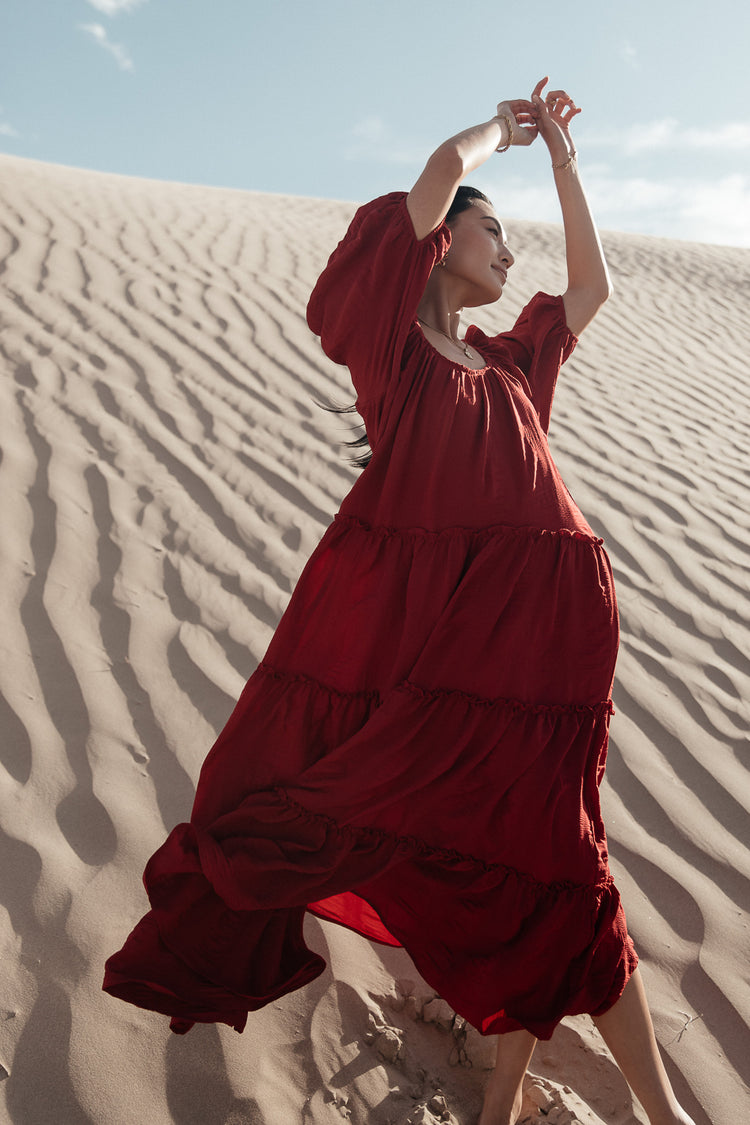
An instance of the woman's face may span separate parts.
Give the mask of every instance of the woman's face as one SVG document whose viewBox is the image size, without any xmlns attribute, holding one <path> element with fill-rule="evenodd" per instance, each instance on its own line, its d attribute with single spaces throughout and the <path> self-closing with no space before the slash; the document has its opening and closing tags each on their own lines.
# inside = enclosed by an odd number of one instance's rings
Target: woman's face
<svg viewBox="0 0 750 1125">
<path fill-rule="evenodd" d="M 474 200 L 468 208 L 458 214 L 450 223 L 452 242 L 444 263 L 446 274 L 460 283 L 461 295 L 460 304 L 467 308 L 495 302 L 501 296 L 507 273 L 514 261 L 506 242 L 506 234 L 491 205 L 481 200 Z"/>
</svg>

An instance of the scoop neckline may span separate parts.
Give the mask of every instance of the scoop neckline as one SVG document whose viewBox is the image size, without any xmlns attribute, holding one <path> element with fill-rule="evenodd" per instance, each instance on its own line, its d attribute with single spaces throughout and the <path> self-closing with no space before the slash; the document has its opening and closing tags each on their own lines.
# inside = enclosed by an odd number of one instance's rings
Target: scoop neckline
<svg viewBox="0 0 750 1125">
<path fill-rule="evenodd" d="M 413 322 L 428 349 L 437 356 L 444 360 L 454 368 L 458 368 L 471 374 L 479 375 L 485 373 L 490 369 L 491 365 L 485 361 L 485 365 L 480 368 L 474 368 L 453 360 L 439 351 L 428 339 L 424 333 L 417 317 Z M 475 326 L 469 326 L 468 331 Z M 481 359 L 485 360 L 483 354 Z"/>
</svg>

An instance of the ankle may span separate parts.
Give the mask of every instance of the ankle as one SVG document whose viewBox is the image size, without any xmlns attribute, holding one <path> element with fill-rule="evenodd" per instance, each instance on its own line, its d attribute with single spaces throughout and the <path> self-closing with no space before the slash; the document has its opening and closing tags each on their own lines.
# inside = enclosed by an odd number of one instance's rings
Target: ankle
<svg viewBox="0 0 750 1125">
<path fill-rule="evenodd" d="M 477 1125 L 517 1125 L 520 1115 L 520 1110 L 516 1111 L 515 1109 L 509 1112 L 501 1112 L 498 1114 L 491 1110 L 485 1105 L 482 1110 Z"/>
<path fill-rule="evenodd" d="M 512 1101 L 508 1094 L 494 1088 L 491 1084 L 486 1091 L 482 1111 L 477 1125 L 516 1125 L 521 1113 L 523 1097 L 522 1092 L 522 1087 L 518 1088 Z"/>
<path fill-rule="evenodd" d="M 665 1116 L 661 1116 L 649 1118 L 650 1125 L 696 1125 L 693 1120 L 678 1104 L 674 1111 L 669 1113 Z"/>
</svg>

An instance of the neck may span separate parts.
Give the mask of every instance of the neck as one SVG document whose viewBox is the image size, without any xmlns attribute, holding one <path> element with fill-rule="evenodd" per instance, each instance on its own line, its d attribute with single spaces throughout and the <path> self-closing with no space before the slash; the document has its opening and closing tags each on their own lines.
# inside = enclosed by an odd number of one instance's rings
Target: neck
<svg viewBox="0 0 750 1125">
<path fill-rule="evenodd" d="M 418 318 L 440 332 L 454 339 L 458 339 L 460 315 L 465 302 L 462 298 L 466 291 L 464 283 L 444 269 L 437 267 L 432 272 L 428 280 L 417 311 Z"/>
<path fill-rule="evenodd" d="M 436 300 L 428 300 L 426 294 L 418 306 L 417 316 L 421 322 L 438 331 L 454 339 L 458 338 L 459 333 L 460 311 L 450 307 L 447 302 Z"/>
</svg>

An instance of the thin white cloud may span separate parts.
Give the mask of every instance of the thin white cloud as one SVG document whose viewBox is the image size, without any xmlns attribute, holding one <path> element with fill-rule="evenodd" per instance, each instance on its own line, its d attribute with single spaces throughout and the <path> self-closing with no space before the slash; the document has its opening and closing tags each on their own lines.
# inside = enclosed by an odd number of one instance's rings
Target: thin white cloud
<svg viewBox="0 0 750 1125">
<path fill-rule="evenodd" d="M 113 43 L 108 39 L 106 29 L 100 24 L 79 25 L 81 29 L 92 37 L 96 43 L 113 55 L 121 70 L 132 71 L 134 67 L 133 62 L 124 46 Z"/>
<path fill-rule="evenodd" d="M 674 118 L 664 118 L 647 123 L 633 125 L 623 132 L 602 134 L 588 133 L 581 140 L 581 147 L 616 147 L 627 155 L 633 155 L 644 152 L 671 150 L 694 151 L 718 150 L 736 152 L 750 149 L 750 121 L 726 122 L 711 129 L 687 127 Z"/>
<path fill-rule="evenodd" d="M 600 228 L 678 239 L 744 247 L 750 247 L 750 176 L 734 174 L 715 179 L 662 179 L 642 177 L 618 177 L 604 166 L 595 167 L 587 166 L 583 171 L 587 195 Z M 518 175 L 502 180 L 475 174 L 471 181 L 492 198 L 501 216 L 560 224 L 562 219 L 553 186 L 527 181 Z"/>
<path fill-rule="evenodd" d="M 129 12 L 147 2 L 147 0 L 86 0 L 92 7 L 106 15 L 112 17 L 117 15 L 121 12 Z"/>
<path fill-rule="evenodd" d="M 5 136 L 13 138 L 17 138 L 21 136 L 18 131 L 9 123 L 5 121 L 0 121 L 0 136 Z M 0 117 L 4 116 L 3 114 L 2 107 L 0 107 Z"/>
<path fill-rule="evenodd" d="M 684 202 L 683 214 L 695 221 L 702 230 L 709 232 L 711 241 L 750 247 L 750 177 L 734 174 L 725 177 L 716 183 L 695 184 L 689 197 Z"/>
<path fill-rule="evenodd" d="M 371 145 L 383 143 L 386 138 L 387 132 L 387 128 L 383 119 L 376 115 L 372 115 L 360 120 L 351 128 L 351 134 L 355 140 L 363 145 Z"/>
<path fill-rule="evenodd" d="M 411 145 L 395 137 L 386 122 L 379 115 L 370 115 L 357 122 L 349 131 L 350 143 L 344 152 L 344 157 L 349 160 L 356 161 L 366 160 L 381 164 L 410 165 L 424 160 L 424 145 Z"/>
<path fill-rule="evenodd" d="M 750 176 L 732 174 L 712 180 L 700 178 L 690 179 L 659 180 L 642 177 L 619 180 L 614 176 L 602 175 L 592 176 L 590 186 L 587 178 L 587 194 L 601 227 L 645 233 L 665 237 L 727 245 L 750 247 Z"/>
<path fill-rule="evenodd" d="M 620 51 L 620 55 L 622 59 L 627 65 L 636 70 L 640 69 L 640 64 L 636 49 L 629 41 L 625 41 L 622 45 Z"/>
</svg>

